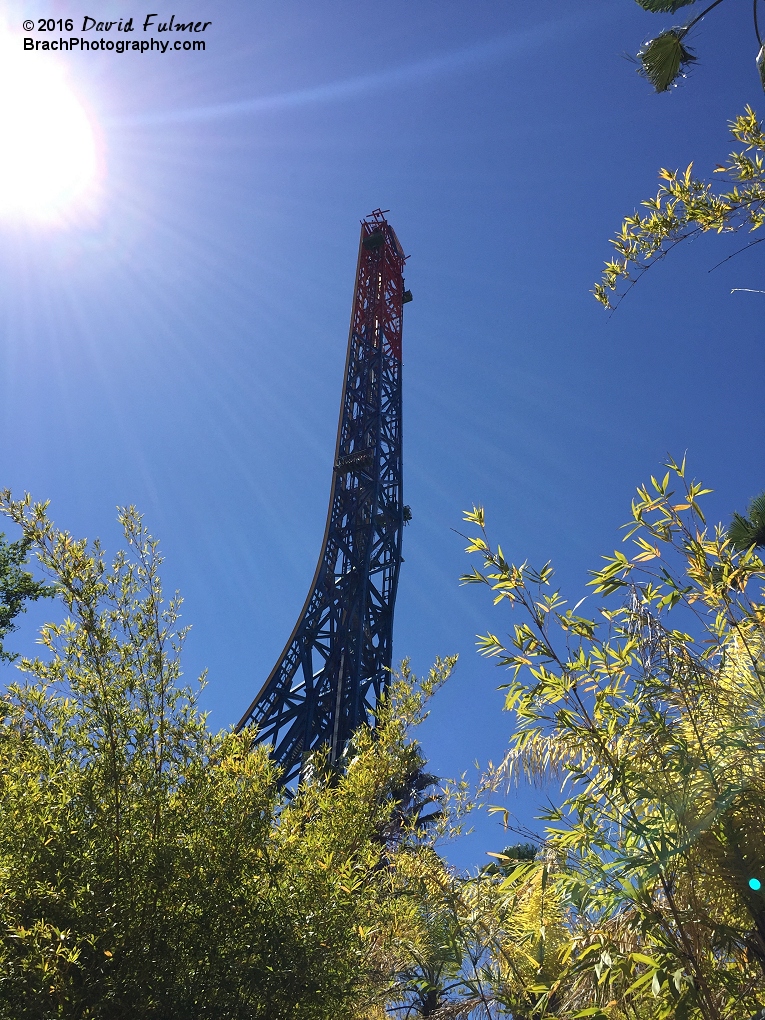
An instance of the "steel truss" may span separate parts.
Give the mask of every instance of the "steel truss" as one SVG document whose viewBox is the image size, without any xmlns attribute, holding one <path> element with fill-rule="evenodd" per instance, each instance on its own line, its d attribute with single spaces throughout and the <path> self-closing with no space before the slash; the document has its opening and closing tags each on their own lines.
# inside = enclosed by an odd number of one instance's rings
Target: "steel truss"
<svg viewBox="0 0 765 1020">
<path fill-rule="evenodd" d="M 290 785 L 299 777 L 310 752 L 328 744 L 333 762 L 341 755 L 353 731 L 363 720 L 372 721 L 373 709 L 388 685 L 391 664 L 393 615 L 400 567 L 404 509 L 402 497 L 402 308 L 411 295 L 403 286 L 404 252 L 382 209 L 362 221 L 354 297 L 328 515 L 321 555 L 304 608 L 278 662 L 236 728 L 257 727 L 256 741 L 272 744 L 272 756 L 283 769 L 282 783 Z"/>
</svg>

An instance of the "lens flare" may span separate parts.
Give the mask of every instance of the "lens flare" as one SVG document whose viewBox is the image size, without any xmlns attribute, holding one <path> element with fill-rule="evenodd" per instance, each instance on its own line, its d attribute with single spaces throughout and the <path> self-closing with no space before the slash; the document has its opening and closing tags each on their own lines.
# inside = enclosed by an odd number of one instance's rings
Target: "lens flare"
<svg viewBox="0 0 765 1020">
<path fill-rule="evenodd" d="M 750 888 L 755 891 L 761 890 L 761 881 L 756 878 L 750 878 L 748 883 Z"/>
<path fill-rule="evenodd" d="M 67 82 L 63 69 L 46 54 L 21 51 L 21 39 L 0 35 L 0 219 L 51 222 L 62 219 L 86 196 L 94 184 L 97 170 L 97 152 L 93 131 L 85 111 Z"/>
</svg>

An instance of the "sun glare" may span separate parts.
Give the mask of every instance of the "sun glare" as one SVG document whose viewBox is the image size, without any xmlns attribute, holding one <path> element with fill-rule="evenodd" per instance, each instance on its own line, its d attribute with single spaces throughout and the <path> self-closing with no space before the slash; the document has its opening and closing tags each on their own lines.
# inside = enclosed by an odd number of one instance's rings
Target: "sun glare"
<svg viewBox="0 0 765 1020">
<path fill-rule="evenodd" d="M 94 134 L 85 111 L 67 82 L 63 69 L 41 54 L 19 52 L 20 40 L 0 39 L 0 219 L 46 222 L 64 221 L 87 196 L 96 184 L 97 156 Z"/>
</svg>

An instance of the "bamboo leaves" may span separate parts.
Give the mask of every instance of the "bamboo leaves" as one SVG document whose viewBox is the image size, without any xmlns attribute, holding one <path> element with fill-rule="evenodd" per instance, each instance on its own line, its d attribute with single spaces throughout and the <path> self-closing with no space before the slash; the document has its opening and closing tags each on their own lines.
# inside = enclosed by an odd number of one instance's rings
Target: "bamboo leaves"
<svg viewBox="0 0 765 1020">
<path fill-rule="evenodd" d="M 445 680 L 455 660 L 440 660 L 421 683 L 405 667 L 380 710 L 377 730 L 360 729 L 340 772 L 317 755 L 312 776 L 289 804 L 279 791 L 267 748 L 252 743 L 252 734 L 211 733 L 197 705 L 197 689 L 182 686 L 180 654 L 186 629 L 180 625 L 180 597 L 162 598 L 159 548 L 132 507 L 119 513 L 127 548 L 110 561 L 99 544 L 76 539 L 52 525 L 45 505 L 0 494 L 0 510 L 21 527 L 27 547 L 56 585 L 58 617 L 42 629 L 43 654 L 20 659 L 21 680 L 3 693 L 0 709 L 0 1020 L 38 1020 L 42 1017 L 143 1018 L 234 1020 L 247 1017 L 368 1020 L 382 1016 L 392 971 L 403 962 L 402 945 L 417 935 L 417 922 L 408 891 L 417 873 L 441 866 L 428 841 L 430 832 L 451 835 L 455 827 L 407 729 L 424 718 L 427 699 Z M 456 783 L 452 801 L 466 798 L 464 784 Z"/>
<path fill-rule="evenodd" d="M 545 812 L 545 848 L 556 859 L 547 883 L 565 906 L 569 940 L 565 967 L 556 977 L 558 1017 L 642 1015 L 720 1020 L 757 1008 L 757 991 L 765 971 L 765 909 L 745 881 L 765 869 L 760 822 L 765 810 L 765 566 L 752 547 L 737 553 L 724 528 L 707 529 L 701 505 L 708 489 L 686 477 L 685 464 L 669 459 L 666 473 L 638 489 L 626 535 L 636 554 L 614 553 L 590 581 L 596 595 L 611 602 L 584 618 L 564 608 L 560 594 L 548 592 L 551 569 L 536 572 L 499 561 L 482 526 L 483 580 L 490 587 L 512 579 L 513 609 L 523 614 L 504 641 L 495 635 L 483 639 L 483 650 L 513 673 L 506 690 L 506 708 L 513 713 L 514 729 L 504 761 L 486 777 L 492 790 L 521 777 L 545 782 L 559 778 L 565 799 Z"/>
<path fill-rule="evenodd" d="M 616 258 L 606 261 L 601 279 L 592 290 L 595 297 L 605 308 L 614 308 L 610 294 L 616 291 L 619 298 L 652 266 L 663 259 L 678 243 L 701 234 L 734 232 L 746 227 L 755 232 L 765 221 L 765 171 L 763 161 L 765 150 L 765 132 L 754 111 L 747 105 L 744 114 L 736 117 L 730 126 L 733 139 L 745 148 L 731 153 L 726 164 L 714 172 L 726 175 L 728 188 L 718 188 L 711 182 L 695 177 L 692 163 L 684 170 L 660 170 L 659 177 L 662 183 L 655 197 L 641 203 L 648 213 L 636 212 L 624 219 L 621 229 L 611 241 L 616 251 Z M 627 284 L 625 290 L 618 294 L 621 283 Z"/>
</svg>

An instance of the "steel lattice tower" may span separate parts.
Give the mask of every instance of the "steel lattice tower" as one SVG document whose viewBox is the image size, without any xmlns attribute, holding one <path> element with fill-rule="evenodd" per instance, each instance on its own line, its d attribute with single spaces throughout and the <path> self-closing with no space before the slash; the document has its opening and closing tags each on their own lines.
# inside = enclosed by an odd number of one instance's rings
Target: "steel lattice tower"
<svg viewBox="0 0 765 1020">
<path fill-rule="evenodd" d="M 308 753 L 328 743 L 333 762 L 341 754 L 354 729 L 371 715 L 390 678 L 393 616 L 400 565 L 404 508 L 402 497 L 402 308 L 412 295 L 404 290 L 403 271 L 406 256 L 382 209 L 374 211 L 362 224 L 352 313 L 328 515 L 322 551 L 306 602 L 281 656 L 237 727 L 257 726 L 257 741 L 273 744 L 273 757 L 283 768 L 282 783 L 289 784 L 299 777 Z"/>
</svg>

